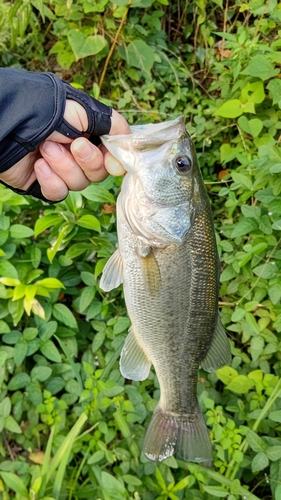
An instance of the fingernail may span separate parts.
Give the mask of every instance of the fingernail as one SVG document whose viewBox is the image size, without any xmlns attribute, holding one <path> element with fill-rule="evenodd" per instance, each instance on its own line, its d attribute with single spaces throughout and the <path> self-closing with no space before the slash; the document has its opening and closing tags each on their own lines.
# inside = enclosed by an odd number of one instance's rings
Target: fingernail
<svg viewBox="0 0 281 500">
<path fill-rule="evenodd" d="M 87 141 L 82 141 L 84 142 L 80 144 L 79 142 L 75 144 L 76 143 L 73 144 L 72 149 L 73 150 L 74 150 L 76 155 L 82 160 L 86 160 L 92 156 L 93 154 L 93 149 L 89 142 Z"/>
<path fill-rule="evenodd" d="M 59 157 L 62 154 L 63 150 L 61 146 L 57 143 L 50 141 L 45 141 L 41 147 L 41 148 L 45 154 L 49 156 L 50 158 L 55 159 Z"/>
</svg>

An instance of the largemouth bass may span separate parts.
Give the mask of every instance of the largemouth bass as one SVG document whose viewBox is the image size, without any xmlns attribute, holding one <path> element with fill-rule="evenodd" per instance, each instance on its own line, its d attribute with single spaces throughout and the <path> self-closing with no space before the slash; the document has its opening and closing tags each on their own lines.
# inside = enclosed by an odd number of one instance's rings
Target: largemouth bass
<svg viewBox="0 0 281 500">
<path fill-rule="evenodd" d="M 108 291 L 123 283 L 126 306 L 132 324 L 121 354 L 120 366 L 122 375 L 127 379 L 142 380 L 148 377 L 152 363 L 159 381 L 161 396 L 147 431 L 144 443 L 144 453 L 151 460 L 160 461 L 174 454 L 188 461 L 211 463 L 212 449 L 207 428 L 198 404 L 196 392 L 199 365 L 209 372 L 231 361 L 229 344 L 218 315 L 219 265 L 210 204 L 199 168 L 193 144 L 185 129 L 184 118 L 180 117 L 172 121 L 142 126 L 132 126 L 132 135 L 103 136 L 102 140 L 108 150 L 120 161 L 127 172 L 117 202 L 117 212 L 118 248 L 106 264 L 100 283 L 101 290 Z"/>
</svg>

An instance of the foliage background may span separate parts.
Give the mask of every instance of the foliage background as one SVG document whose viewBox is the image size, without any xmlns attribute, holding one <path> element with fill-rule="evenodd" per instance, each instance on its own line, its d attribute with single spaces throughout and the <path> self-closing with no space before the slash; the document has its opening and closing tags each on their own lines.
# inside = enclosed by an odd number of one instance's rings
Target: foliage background
<svg viewBox="0 0 281 500">
<path fill-rule="evenodd" d="M 121 111 L 130 123 L 167 120 L 183 113 L 195 144 L 212 205 L 221 263 L 221 315 L 232 345 L 233 359 L 231 367 L 225 367 L 212 374 L 200 371 L 198 385 L 199 400 L 209 428 L 214 450 L 214 464 L 212 470 L 171 458 L 160 464 L 151 463 L 141 455 L 143 436 L 160 392 L 153 370 L 147 380 L 140 383 L 124 381 L 118 369 L 118 358 L 129 325 L 121 289 L 105 295 L 99 288 L 99 276 L 106 261 L 115 249 L 115 201 L 122 180 L 110 178 L 79 193 L 71 193 L 65 201 L 55 206 L 50 206 L 0 187 L 0 428 L 0 499 L 28 499 L 183 500 L 210 500 L 216 497 L 231 500 L 281 499 L 281 363 L 281 270 L 281 191 L 280 110 L 281 106 L 280 39 L 281 4 L 274 0 L 179 0 L 175 2 L 168 0 L 52 0 L 1 0 L 0 5 L 0 65 L 39 71 L 51 71 Z"/>
</svg>

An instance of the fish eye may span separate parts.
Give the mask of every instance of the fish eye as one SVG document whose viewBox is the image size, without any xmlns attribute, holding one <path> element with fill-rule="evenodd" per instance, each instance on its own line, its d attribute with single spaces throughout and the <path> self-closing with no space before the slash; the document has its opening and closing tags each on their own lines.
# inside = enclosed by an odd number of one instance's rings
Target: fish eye
<svg viewBox="0 0 281 500">
<path fill-rule="evenodd" d="M 192 163 L 189 157 L 185 155 L 178 155 L 174 160 L 174 164 L 177 169 L 180 173 L 187 173 L 191 170 L 192 166 Z"/>
</svg>

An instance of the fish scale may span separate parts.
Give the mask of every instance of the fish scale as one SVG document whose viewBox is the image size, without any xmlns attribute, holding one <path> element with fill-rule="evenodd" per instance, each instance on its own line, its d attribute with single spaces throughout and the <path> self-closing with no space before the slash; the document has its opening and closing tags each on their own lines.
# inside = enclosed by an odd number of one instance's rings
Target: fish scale
<svg viewBox="0 0 281 500">
<path fill-rule="evenodd" d="M 100 283 L 101 288 L 107 291 L 123 283 L 126 306 L 132 324 L 121 354 L 120 366 L 123 376 L 135 380 L 145 380 L 153 364 L 160 386 L 160 399 L 148 427 L 143 447 L 145 455 L 152 460 L 160 461 L 174 454 L 186 460 L 211 464 L 212 450 L 207 428 L 198 404 L 196 390 L 199 364 L 209 372 L 231 361 L 229 344 L 218 315 L 219 265 L 210 205 L 192 143 L 185 129 L 183 117 L 172 121 L 132 128 L 132 134 L 125 136 L 104 136 L 103 142 L 112 154 L 120 161 L 127 172 L 117 202 L 117 216 L 118 248 L 106 265 Z"/>
</svg>

